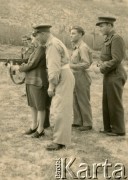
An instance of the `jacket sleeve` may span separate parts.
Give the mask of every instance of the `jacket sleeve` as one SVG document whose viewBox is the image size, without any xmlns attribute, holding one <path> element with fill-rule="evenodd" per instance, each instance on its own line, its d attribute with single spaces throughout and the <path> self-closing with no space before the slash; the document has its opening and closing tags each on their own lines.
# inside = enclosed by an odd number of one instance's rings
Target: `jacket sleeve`
<svg viewBox="0 0 128 180">
<path fill-rule="evenodd" d="M 43 53 L 45 53 L 43 47 L 40 47 L 36 49 L 30 56 L 27 64 L 22 64 L 19 69 L 20 72 L 25 72 L 30 71 L 36 68 L 38 65 L 40 61 L 41 59 L 42 61 Z"/>
<path fill-rule="evenodd" d="M 112 59 L 108 61 L 104 61 L 101 65 L 100 69 L 101 73 L 105 74 L 116 68 L 118 65 L 119 64 L 120 64 L 124 57 L 125 53 L 125 49 L 124 42 L 122 38 L 118 36 L 114 37 L 116 38 L 113 38 L 111 45 L 111 53 Z"/>
<path fill-rule="evenodd" d="M 89 54 L 88 50 L 89 51 L 87 47 L 84 46 L 80 48 L 79 51 L 81 59 L 81 62 L 83 62 L 77 65 L 79 65 L 83 64 L 86 70 L 87 69 L 88 69 L 90 65 L 89 55 L 88 52 Z"/>
<path fill-rule="evenodd" d="M 48 74 L 49 86 L 49 90 L 54 90 L 56 85 L 59 83 L 59 80 L 61 68 L 61 54 L 60 54 L 58 49 L 57 48 L 53 43 L 52 46 L 51 44 L 49 48 L 48 46 L 47 54 L 46 59 L 47 57 L 47 62 Z"/>
<path fill-rule="evenodd" d="M 74 69 L 78 70 L 82 68 L 87 69 L 89 68 L 90 64 L 89 56 L 88 52 L 88 48 L 84 46 L 83 46 L 79 48 L 78 51 L 80 58 L 80 62 L 75 64 L 70 62 L 70 66 L 73 70 Z"/>
</svg>

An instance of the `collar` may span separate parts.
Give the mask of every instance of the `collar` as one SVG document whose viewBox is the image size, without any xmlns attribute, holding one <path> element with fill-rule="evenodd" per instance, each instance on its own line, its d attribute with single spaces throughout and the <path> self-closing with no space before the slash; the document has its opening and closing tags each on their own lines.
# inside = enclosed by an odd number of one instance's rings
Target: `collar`
<svg viewBox="0 0 128 180">
<path fill-rule="evenodd" d="M 78 49 L 82 43 L 84 41 L 80 40 L 78 42 L 73 45 L 73 49 Z"/>
<path fill-rule="evenodd" d="M 47 47 L 50 45 L 53 38 L 53 35 L 51 33 L 45 45 Z"/>
<path fill-rule="evenodd" d="M 107 35 L 106 39 L 105 37 L 105 42 L 111 39 L 116 32 L 113 30 Z"/>
</svg>

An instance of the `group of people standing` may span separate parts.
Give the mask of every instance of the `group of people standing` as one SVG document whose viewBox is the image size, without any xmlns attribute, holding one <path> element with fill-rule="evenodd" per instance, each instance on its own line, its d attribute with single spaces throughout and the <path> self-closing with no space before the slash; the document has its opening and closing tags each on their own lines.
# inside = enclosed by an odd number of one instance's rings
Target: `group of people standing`
<svg viewBox="0 0 128 180">
<path fill-rule="evenodd" d="M 27 63 L 19 66 L 13 66 L 13 70 L 18 70 L 26 73 L 25 79 L 28 104 L 30 106 L 32 114 L 32 124 L 29 130 L 24 133 L 30 135 L 34 138 L 39 138 L 45 134 L 44 129 L 50 126 L 49 121 L 54 123 L 53 134 L 53 142 L 46 147 L 47 150 L 58 150 L 63 148 L 67 145 L 71 143 L 71 137 L 72 127 L 78 128 L 81 131 L 92 130 L 92 114 L 90 102 L 90 91 L 91 79 L 89 73 L 89 69 L 92 63 L 92 51 L 82 39 L 85 33 L 83 28 L 79 26 L 73 26 L 70 31 L 70 35 L 73 46 L 72 54 L 70 56 L 67 48 L 61 41 L 52 35 L 50 31 L 51 27 L 50 25 L 39 25 L 33 27 L 33 31 L 31 37 L 31 42 L 34 46 L 33 52 L 30 55 Z M 98 22 L 96 25 L 100 27 L 101 31 L 106 37 L 101 53 L 101 61 L 100 65 L 94 68 L 94 72 L 97 69 L 104 74 L 103 89 L 103 114 L 104 130 L 99 132 L 114 136 L 119 135 L 125 135 L 124 113 L 122 103 L 122 97 L 123 87 L 127 78 L 126 73 L 121 63 L 124 58 L 125 52 L 125 46 L 122 38 L 114 32 L 113 27 L 114 18 L 108 17 L 100 17 Z"/>
</svg>

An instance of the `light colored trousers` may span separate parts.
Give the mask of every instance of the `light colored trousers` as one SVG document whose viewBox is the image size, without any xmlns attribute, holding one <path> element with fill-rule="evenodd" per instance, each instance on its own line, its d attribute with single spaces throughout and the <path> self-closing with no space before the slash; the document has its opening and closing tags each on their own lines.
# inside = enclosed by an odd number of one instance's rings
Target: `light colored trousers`
<svg viewBox="0 0 128 180">
<path fill-rule="evenodd" d="M 71 134 L 73 118 L 73 93 L 74 89 L 75 81 L 73 74 L 70 69 L 71 68 L 66 68 L 61 70 L 60 81 L 55 90 L 55 95 L 52 99 L 50 111 L 50 121 L 52 121 L 54 125 L 53 134 L 53 142 L 59 144 L 67 145 L 71 143 Z"/>
</svg>

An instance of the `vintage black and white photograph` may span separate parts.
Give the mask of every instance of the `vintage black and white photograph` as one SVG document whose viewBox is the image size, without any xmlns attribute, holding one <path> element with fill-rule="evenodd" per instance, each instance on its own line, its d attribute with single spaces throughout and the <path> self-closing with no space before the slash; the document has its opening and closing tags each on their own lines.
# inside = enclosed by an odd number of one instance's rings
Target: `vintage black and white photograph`
<svg viewBox="0 0 128 180">
<path fill-rule="evenodd" d="M 50 180 L 65 179 L 69 180 L 78 179 L 90 179 L 105 180 L 128 179 L 128 73 L 128 0 L 19 0 L 0 0 L 0 106 L 0 180 Z"/>
</svg>

